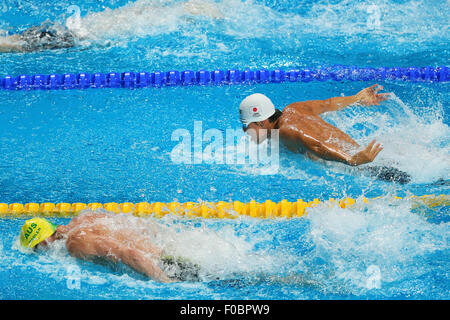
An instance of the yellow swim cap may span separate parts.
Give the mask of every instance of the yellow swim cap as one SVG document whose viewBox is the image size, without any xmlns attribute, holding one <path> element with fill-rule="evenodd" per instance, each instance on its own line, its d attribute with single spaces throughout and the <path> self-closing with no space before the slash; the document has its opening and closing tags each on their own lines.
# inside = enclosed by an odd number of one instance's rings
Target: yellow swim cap
<svg viewBox="0 0 450 320">
<path fill-rule="evenodd" d="M 34 218 L 26 221 L 23 226 L 21 230 L 20 238 L 20 242 L 22 246 L 32 248 L 38 244 L 51 236 L 56 230 L 57 226 L 43 218 Z"/>
</svg>

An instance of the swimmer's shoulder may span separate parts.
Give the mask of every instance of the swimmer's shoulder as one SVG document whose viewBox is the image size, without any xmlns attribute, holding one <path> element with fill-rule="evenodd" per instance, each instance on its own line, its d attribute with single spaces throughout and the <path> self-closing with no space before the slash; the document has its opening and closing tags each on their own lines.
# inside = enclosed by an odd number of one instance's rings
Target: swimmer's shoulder
<svg viewBox="0 0 450 320">
<path fill-rule="evenodd" d="M 109 214 L 103 212 L 99 212 L 88 210 L 89 211 L 85 211 L 78 216 L 77 219 L 81 220 L 92 219 L 90 220 L 98 219 L 102 219 L 110 215 L 107 215 Z"/>
<path fill-rule="evenodd" d="M 297 101 L 299 102 L 294 102 L 288 105 L 283 109 L 283 114 L 284 112 L 296 114 L 311 115 L 316 115 L 314 106 L 316 102 L 314 101 Z"/>
<path fill-rule="evenodd" d="M 108 216 L 106 213 L 99 213 L 91 211 L 86 211 L 81 213 L 77 216 L 72 219 L 67 226 L 68 228 L 73 229 L 83 225 L 91 225 L 96 222 L 95 221 L 99 219 L 103 219 Z"/>
<path fill-rule="evenodd" d="M 278 127 L 280 131 L 285 131 L 289 132 L 293 130 L 298 131 L 299 128 L 303 128 L 308 127 L 311 122 L 314 122 L 320 118 L 316 115 L 311 114 L 298 109 L 295 104 L 290 104 L 284 108 L 281 116 L 278 121 Z"/>
</svg>

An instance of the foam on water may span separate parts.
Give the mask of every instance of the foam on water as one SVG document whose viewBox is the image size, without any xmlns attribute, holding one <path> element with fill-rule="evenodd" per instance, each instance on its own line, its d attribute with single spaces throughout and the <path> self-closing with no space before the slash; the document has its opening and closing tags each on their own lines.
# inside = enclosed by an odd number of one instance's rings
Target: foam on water
<svg viewBox="0 0 450 320">
<path fill-rule="evenodd" d="M 311 223 L 311 229 L 308 236 L 316 247 L 307 257 L 312 267 L 317 259 L 325 261 L 324 269 L 334 273 L 333 279 L 346 285 L 355 294 L 359 295 L 373 288 L 370 284 L 374 269 L 378 271 L 379 277 L 377 287 L 384 291 L 397 282 L 409 282 L 431 272 L 426 264 L 420 262 L 428 260 L 437 252 L 444 251 L 448 248 L 450 224 L 446 223 L 435 224 L 431 223 L 423 216 L 411 212 L 410 205 L 406 200 L 396 204 L 390 204 L 388 197 L 372 202 L 367 206 L 359 208 L 344 209 L 336 208 L 316 208 L 305 218 Z M 426 283 L 419 284 L 425 288 Z M 412 292 L 417 288 L 411 288 Z"/>
<path fill-rule="evenodd" d="M 307 22 L 316 29 L 310 30 L 314 32 L 321 30 L 327 29 L 334 34 L 336 32 L 351 35 L 363 33 L 370 31 L 379 34 L 388 34 L 404 36 L 408 38 L 415 35 L 416 37 L 423 38 L 438 36 L 443 36 L 441 28 L 441 23 L 445 21 L 445 15 L 441 10 L 445 8 L 448 4 L 443 1 L 433 1 L 436 6 L 430 6 L 430 1 L 406 1 L 378 0 L 367 2 L 357 2 L 349 0 L 342 1 L 321 1 L 314 3 L 308 14 Z"/>
<path fill-rule="evenodd" d="M 239 38 L 282 39 L 287 35 L 297 45 L 302 46 L 301 38 L 291 36 L 296 35 L 318 34 L 334 36 L 338 34 L 350 36 L 371 32 L 371 36 L 380 37 L 380 45 L 390 47 L 393 40 L 399 45 L 413 38 L 415 43 L 446 36 L 441 27 L 446 28 L 445 5 L 444 1 L 437 1 L 435 6 L 430 6 L 427 1 L 410 1 L 400 2 L 388 0 L 373 1 L 369 3 L 348 0 L 338 1 L 321 1 L 310 4 L 295 3 L 290 10 L 280 11 L 263 1 L 247 1 L 233 0 L 216 2 L 207 0 L 176 1 L 164 2 L 157 0 L 137 0 L 118 8 L 81 14 L 79 7 L 69 7 L 66 13 L 71 15 L 64 23 L 82 38 L 94 40 L 110 38 L 142 37 L 181 31 L 188 27 L 188 36 L 193 37 L 203 33 L 201 27 L 195 27 L 195 22 L 206 18 L 206 24 L 216 21 L 222 22 L 223 34 Z"/>
<path fill-rule="evenodd" d="M 79 47 L 69 50 L 76 56 L 72 62 L 73 72 L 84 71 L 139 70 L 145 66 L 150 70 L 173 68 L 241 68 L 246 66 L 257 68 L 313 66 L 320 64 L 392 65 L 392 61 L 402 61 L 402 65 L 444 64 L 448 55 L 445 45 L 448 39 L 448 25 L 445 14 L 446 5 L 444 1 L 413 1 L 373 1 L 369 3 L 357 0 L 325 1 L 241 1 L 237 0 L 225 1 L 199 0 L 162 2 L 154 0 L 140 0 L 117 3 L 80 3 L 75 6 L 63 2 L 55 4 L 45 2 L 36 9 L 29 2 L 21 3 L 21 10 L 10 8 L 11 14 L 0 14 L 0 28 L 14 34 L 48 19 L 67 26 L 81 37 Z M 25 61 L 19 65 L 12 54 L 5 54 L 4 72 L 21 74 L 35 68 L 36 63 L 40 66 L 39 73 L 72 72 L 68 66 L 62 50 L 51 50 L 39 55 L 23 55 Z M 185 3 L 202 3 L 191 6 Z M 44 63 L 51 58 L 52 64 Z"/>
<path fill-rule="evenodd" d="M 391 92 L 391 98 L 380 108 L 372 107 L 349 107 L 345 111 L 326 114 L 324 118 L 336 124 L 339 128 L 353 137 L 363 146 L 367 145 L 371 140 L 375 139 L 385 147 L 372 164 L 377 165 L 392 166 L 411 174 L 414 183 L 427 183 L 434 182 L 439 179 L 449 179 L 450 165 L 450 146 L 447 139 L 450 133 L 450 128 L 444 123 L 441 115 L 443 111 L 438 104 L 427 114 L 417 115 L 412 108 Z"/>
</svg>

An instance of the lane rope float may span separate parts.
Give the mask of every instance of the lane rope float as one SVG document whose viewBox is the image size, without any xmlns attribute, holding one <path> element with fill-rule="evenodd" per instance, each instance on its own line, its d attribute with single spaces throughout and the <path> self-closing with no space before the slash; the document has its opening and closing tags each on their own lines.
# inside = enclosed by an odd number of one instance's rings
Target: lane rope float
<svg viewBox="0 0 450 320">
<path fill-rule="evenodd" d="M 277 203 L 270 200 L 260 203 L 253 200 L 248 203 L 243 203 L 239 201 L 229 202 L 222 201 L 216 202 L 172 202 L 168 203 L 158 202 L 151 203 L 145 202 L 133 203 L 129 202 L 121 203 L 112 202 L 108 203 L 38 203 L 14 203 L 8 204 L 0 202 L 0 217 L 24 217 L 33 216 L 56 217 L 65 217 L 69 218 L 75 216 L 82 211 L 89 209 L 94 211 L 102 209 L 114 213 L 129 213 L 139 217 L 151 216 L 159 218 L 169 214 L 179 217 L 190 218 L 226 218 L 231 219 L 241 216 L 247 216 L 255 218 L 285 218 L 300 217 L 308 214 L 308 208 L 313 208 L 320 205 L 347 208 L 360 204 L 365 204 L 380 198 L 355 198 L 346 197 L 339 200 L 332 198 L 326 201 L 315 200 L 306 202 L 299 198 L 295 203 L 284 200 Z M 425 195 L 424 196 L 392 197 L 393 201 L 404 200 L 410 200 L 412 209 L 421 207 L 432 208 L 450 205 L 450 195 Z"/>
<path fill-rule="evenodd" d="M 339 81 L 368 81 L 401 80 L 415 82 L 445 82 L 450 81 L 449 67 L 445 66 L 434 67 L 430 66 L 420 67 L 378 67 L 380 68 L 335 65 L 330 67 L 326 66 L 318 68 L 295 68 L 287 70 L 281 69 L 262 69 L 254 70 L 247 68 L 243 70 L 232 69 L 228 70 L 215 69 L 211 71 L 207 70 L 191 71 L 193 70 L 178 71 L 174 70 L 170 71 L 140 72 L 83 73 L 74 74 L 70 73 L 45 75 L 41 74 L 12 76 L 8 75 L 0 79 L 0 89 L 11 90 L 45 90 L 101 88 L 132 88 L 183 86 L 199 85 L 203 86 L 210 85 L 221 85 L 267 83 L 326 81 L 330 80 Z"/>
</svg>

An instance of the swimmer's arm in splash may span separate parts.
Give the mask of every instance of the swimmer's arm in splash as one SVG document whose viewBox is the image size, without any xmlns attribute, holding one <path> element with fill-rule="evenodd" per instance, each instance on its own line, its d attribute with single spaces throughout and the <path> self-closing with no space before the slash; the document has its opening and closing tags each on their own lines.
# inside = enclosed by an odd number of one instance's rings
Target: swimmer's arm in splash
<svg viewBox="0 0 450 320">
<path fill-rule="evenodd" d="M 16 34 L 14 35 L 4 37 L 0 37 L 0 53 L 4 53 L 19 52 L 25 51 L 23 47 L 23 43 L 20 39 L 19 35 Z"/>
<path fill-rule="evenodd" d="M 66 247 L 70 255 L 76 258 L 88 261 L 94 261 L 100 258 L 115 263 L 120 262 L 126 264 L 134 270 L 154 280 L 166 283 L 172 282 L 156 264 L 156 259 L 149 254 L 140 250 L 124 245 L 118 241 L 105 236 L 99 235 L 89 231 L 89 228 L 82 228 L 70 234 L 66 242 Z"/>
<path fill-rule="evenodd" d="M 335 97 L 324 100 L 314 100 L 302 102 L 296 102 L 290 105 L 290 106 L 303 113 L 317 115 L 327 112 L 341 110 L 351 105 L 355 105 L 357 104 L 367 106 L 378 105 L 389 98 L 390 93 L 377 93 L 384 88 L 376 84 L 362 90 L 355 95 L 343 97 Z"/>
<path fill-rule="evenodd" d="M 322 141 L 304 132 L 287 127 L 287 128 L 280 128 L 280 137 L 291 142 L 288 148 L 293 150 L 292 146 L 296 144 L 302 146 L 298 149 L 306 149 L 314 155 L 322 159 L 332 161 L 341 162 L 351 166 L 356 166 L 372 162 L 383 148 L 382 148 L 380 144 L 375 144 L 375 140 L 371 141 L 367 147 L 353 155 L 351 155 L 343 150 L 323 141 Z"/>
</svg>

